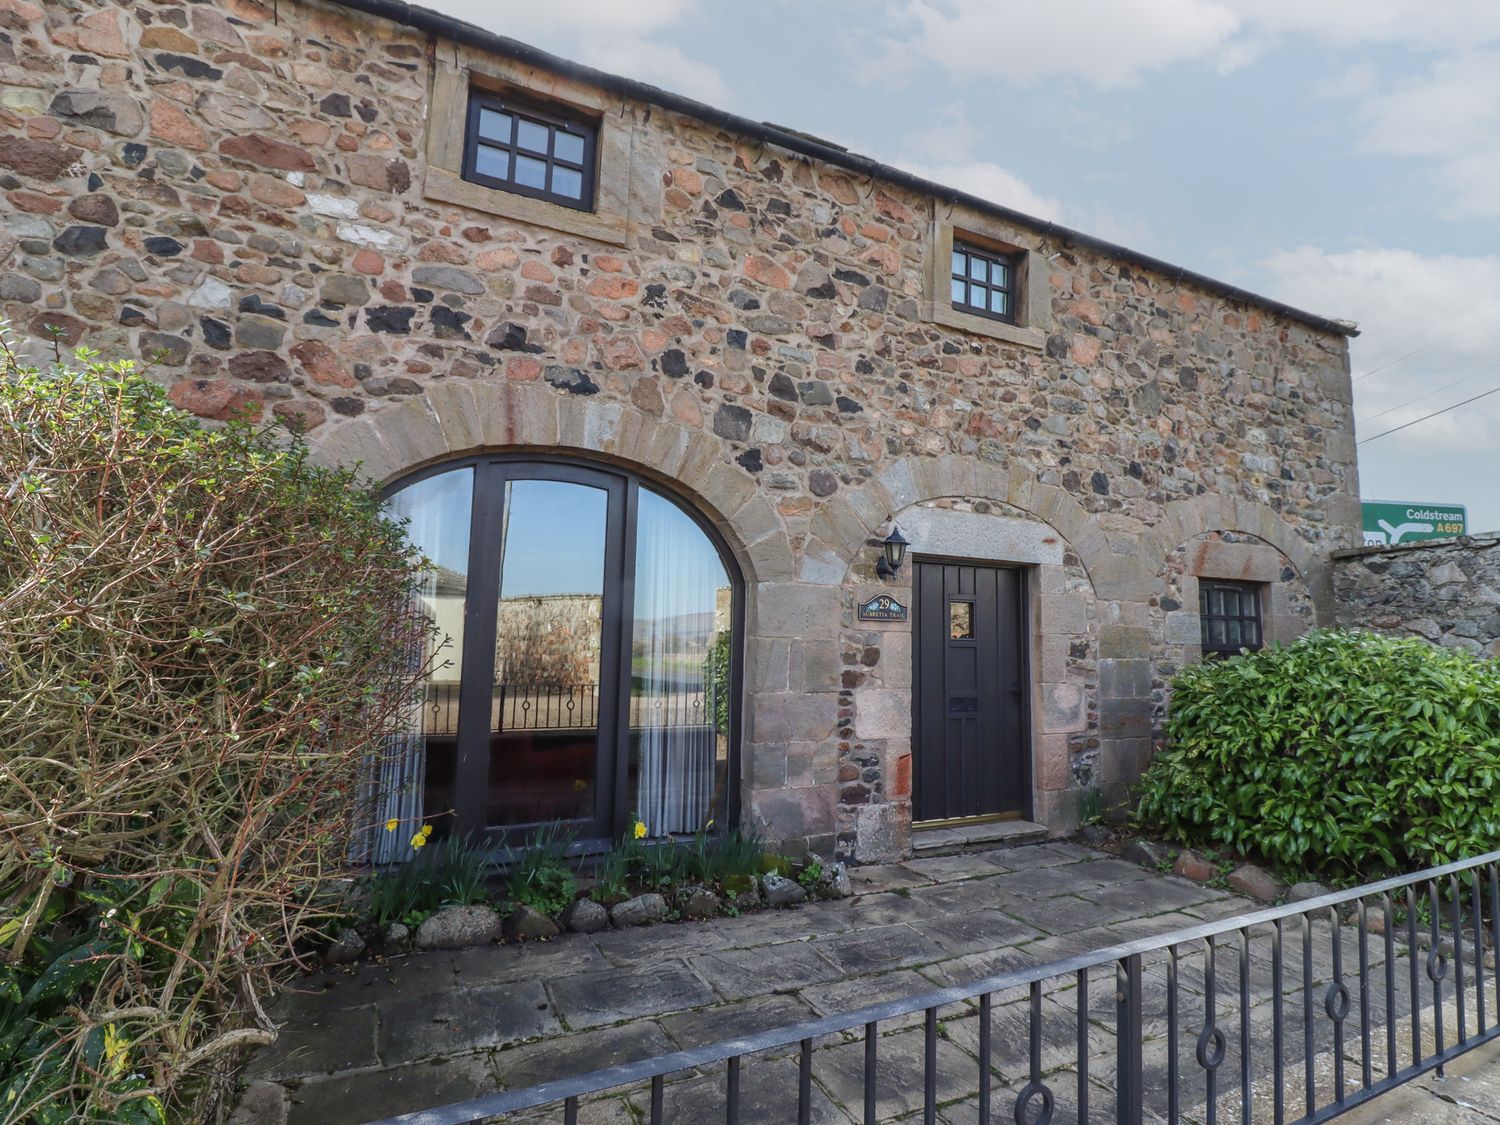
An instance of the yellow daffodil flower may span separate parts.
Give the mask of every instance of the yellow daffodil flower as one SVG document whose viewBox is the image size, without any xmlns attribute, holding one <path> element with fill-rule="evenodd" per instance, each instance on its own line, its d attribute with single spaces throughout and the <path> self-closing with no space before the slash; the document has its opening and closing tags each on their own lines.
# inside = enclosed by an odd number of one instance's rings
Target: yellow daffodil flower
<svg viewBox="0 0 1500 1125">
<path fill-rule="evenodd" d="M 399 825 L 399 820 L 395 818 L 390 818 L 385 824 L 385 830 L 388 832 L 394 832 Z"/>
<path fill-rule="evenodd" d="M 420 848 L 426 845 L 427 839 L 427 835 L 419 830 L 410 840 L 410 845 L 414 848 Z"/>
<path fill-rule="evenodd" d="M 633 835 L 635 839 L 641 839 L 647 836 L 648 831 L 646 826 L 643 822 L 637 821 L 634 826 L 633 831 Z"/>
</svg>

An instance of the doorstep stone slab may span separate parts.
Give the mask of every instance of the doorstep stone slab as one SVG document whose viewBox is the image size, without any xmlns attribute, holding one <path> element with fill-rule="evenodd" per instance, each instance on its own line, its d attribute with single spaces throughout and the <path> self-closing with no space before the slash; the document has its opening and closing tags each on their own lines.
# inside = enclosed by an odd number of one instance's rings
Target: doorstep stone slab
<svg viewBox="0 0 1500 1125">
<path fill-rule="evenodd" d="M 379 1046 L 381 1063 L 391 1065 L 509 1045 L 562 1031 L 561 1024 L 540 981 L 471 987 L 454 987 L 447 992 L 405 996 L 380 1007 Z"/>
<path fill-rule="evenodd" d="M 655 1015 L 699 1007 L 716 1002 L 715 994 L 702 979 L 679 961 L 666 964 L 604 971 L 549 979 L 546 984 L 557 1014 L 571 1030 L 578 1030 L 611 1024 L 635 1017 Z"/>
</svg>

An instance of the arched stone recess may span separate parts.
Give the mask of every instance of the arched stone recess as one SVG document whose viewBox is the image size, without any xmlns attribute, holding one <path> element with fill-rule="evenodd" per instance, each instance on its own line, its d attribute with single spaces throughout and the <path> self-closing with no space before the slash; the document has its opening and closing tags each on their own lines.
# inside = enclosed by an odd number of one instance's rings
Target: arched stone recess
<svg viewBox="0 0 1500 1125">
<path fill-rule="evenodd" d="M 1317 604 L 1302 567 L 1284 547 L 1261 534 L 1235 528 L 1215 528 L 1198 532 L 1167 552 L 1158 574 L 1158 591 L 1151 601 L 1151 660 L 1150 679 L 1151 709 L 1151 754 L 1163 744 L 1171 680 L 1186 665 L 1202 659 L 1199 595 L 1199 579 L 1218 579 L 1255 584 L 1259 589 L 1264 643 L 1289 642 L 1317 624 Z"/>
<path fill-rule="evenodd" d="M 828 745 L 834 731 L 838 678 L 835 635 L 838 608 L 832 590 L 798 582 L 791 542 L 782 519 L 750 474 L 729 461 L 723 442 L 710 434 L 650 416 L 625 403 L 598 401 L 535 385 L 448 380 L 428 387 L 423 396 L 386 406 L 331 429 L 317 439 L 312 456 L 321 463 L 360 467 L 375 483 L 386 483 L 427 464 L 488 450 L 576 453 L 626 465 L 682 496 L 719 528 L 739 564 L 746 583 L 745 669 L 741 740 L 742 815 L 789 848 L 833 849 L 833 773 L 831 755 L 817 761 L 810 748 Z"/>
<path fill-rule="evenodd" d="M 961 476 L 885 477 L 871 494 L 891 497 L 892 508 L 866 524 L 861 516 L 833 516 L 857 521 L 841 530 L 825 522 L 820 541 L 858 542 L 840 577 L 839 701 L 836 751 L 839 852 L 862 862 L 883 862 L 910 853 L 912 809 L 913 622 L 858 621 L 857 605 L 877 593 L 891 593 L 910 607 L 912 566 L 906 565 L 894 580 L 881 580 L 875 572 L 880 540 L 892 522 L 901 526 L 919 554 L 1016 565 L 1026 571 L 1026 638 L 1030 684 L 1028 722 L 1032 815 L 1061 834 L 1076 826 L 1079 793 L 1092 786 L 1099 767 L 1097 648 L 1101 611 L 1087 567 L 1073 542 L 1053 523 L 1011 501 L 1010 473 L 955 457 Z M 1048 489 L 1041 498 L 1066 520 L 1072 514 Z M 919 492 L 947 485 L 966 491 L 928 496 Z M 1031 500 L 1036 494 L 1021 488 L 1014 494 Z"/>
</svg>

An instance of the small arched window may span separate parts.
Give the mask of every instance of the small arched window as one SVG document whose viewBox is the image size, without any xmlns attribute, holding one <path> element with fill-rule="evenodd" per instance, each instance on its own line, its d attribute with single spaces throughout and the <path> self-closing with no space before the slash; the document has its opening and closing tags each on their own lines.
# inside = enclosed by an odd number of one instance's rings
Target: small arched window
<svg viewBox="0 0 1500 1125">
<path fill-rule="evenodd" d="M 388 507 L 432 563 L 421 595 L 437 644 L 420 716 L 413 714 L 404 738 L 406 749 L 387 773 L 387 814 L 409 823 L 421 817 L 439 829 L 516 841 L 555 821 L 580 840 L 617 838 L 636 819 L 655 837 L 690 833 L 727 821 L 734 806 L 739 630 L 743 594 L 736 567 L 711 529 L 675 499 L 625 472 L 572 462 L 487 457 L 444 465 L 403 480 L 388 491 Z"/>
</svg>

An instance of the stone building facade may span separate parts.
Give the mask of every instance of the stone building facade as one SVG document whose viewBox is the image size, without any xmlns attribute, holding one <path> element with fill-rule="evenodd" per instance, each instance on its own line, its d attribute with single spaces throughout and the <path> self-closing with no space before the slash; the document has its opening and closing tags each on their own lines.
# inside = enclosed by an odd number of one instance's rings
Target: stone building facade
<svg viewBox="0 0 1500 1125">
<path fill-rule="evenodd" d="M 1396 635 L 1418 636 L 1432 643 L 1490 656 L 1500 655 L 1500 536 L 1466 536 L 1458 538 L 1336 552 L 1332 559 L 1338 625 L 1348 628 L 1371 629 Z"/>
<path fill-rule="evenodd" d="M 62 340 L 146 360 L 180 406 L 211 419 L 241 415 L 300 429 L 318 456 L 389 482 L 448 459 L 497 449 L 623 467 L 677 497 L 717 530 L 742 582 L 736 811 L 779 840 L 868 861 L 906 855 L 912 843 L 914 680 L 924 673 L 910 620 L 861 621 L 858 608 L 879 593 L 910 607 L 918 562 L 952 560 L 1019 573 L 1023 792 L 1016 807 L 1057 834 L 1073 828 L 1085 790 L 1118 801 L 1150 755 L 1169 675 L 1199 653 L 1198 582 L 1227 578 L 1261 585 L 1268 639 L 1334 620 L 1329 553 L 1357 542 L 1358 489 L 1345 326 L 877 165 L 799 134 L 754 124 L 402 6 L 408 25 L 378 16 L 376 1 L 0 0 L 0 308 L 17 338 Z M 465 107 L 474 89 L 579 115 L 597 129 L 594 206 L 577 210 L 464 179 Z M 1013 324 L 968 314 L 950 301 L 949 262 L 956 242 L 1005 254 L 1015 270 Z M 912 548 L 893 580 L 877 575 L 881 543 L 895 525 Z"/>
</svg>

